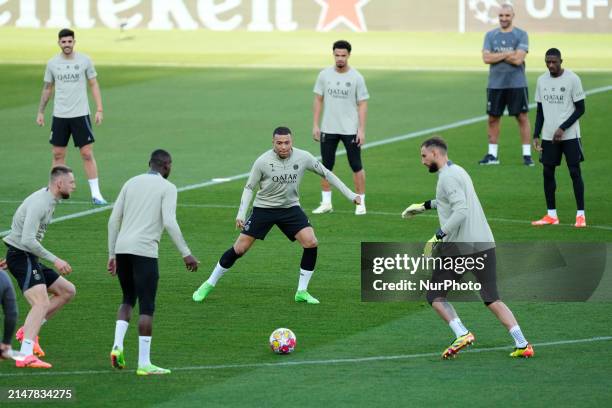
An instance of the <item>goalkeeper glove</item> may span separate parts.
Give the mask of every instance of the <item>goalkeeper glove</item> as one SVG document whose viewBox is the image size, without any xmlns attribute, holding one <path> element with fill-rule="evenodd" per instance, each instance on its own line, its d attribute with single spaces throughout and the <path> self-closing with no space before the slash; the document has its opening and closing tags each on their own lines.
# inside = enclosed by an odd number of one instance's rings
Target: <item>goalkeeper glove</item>
<svg viewBox="0 0 612 408">
<path fill-rule="evenodd" d="M 426 210 L 431 208 L 431 201 L 427 201 L 422 203 L 412 204 L 408 207 L 402 212 L 402 218 L 410 218 L 425 211 Z"/>
<path fill-rule="evenodd" d="M 435 248 L 436 247 L 438 243 L 442 242 L 443 239 L 446 235 L 440 228 L 433 237 L 429 240 L 427 242 L 425 246 L 423 251 L 423 255 L 426 257 L 431 257 Z"/>
</svg>

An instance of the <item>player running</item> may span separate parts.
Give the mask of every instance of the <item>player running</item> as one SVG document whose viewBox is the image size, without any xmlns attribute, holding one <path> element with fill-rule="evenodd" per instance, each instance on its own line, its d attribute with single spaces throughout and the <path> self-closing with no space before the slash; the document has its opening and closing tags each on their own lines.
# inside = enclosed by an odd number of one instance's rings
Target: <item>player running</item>
<svg viewBox="0 0 612 408">
<path fill-rule="evenodd" d="M 476 193 L 471 179 L 465 170 L 448 159 L 446 142 L 441 137 L 432 137 L 421 144 L 421 162 L 428 167 L 430 172 L 439 174 L 435 199 L 422 203 L 410 205 L 402 214 L 405 219 L 429 209 L 437 209 L 441 227 L 428 242 L 423 253 L 427 256 L 431 256 L 435 245 L 439 243 L 461 243 L 459 257 L 484 258 L 484 267 L 481 271 L 475 268 L 471 271 L 481 285 L 480 296 L 487 307 L 508 330 L 515 342 L 515 348 L 510 357 L 532 357 L 534 353 L 533 347 L 526 340 L 512 312 L 499 298 L 496 282 L 495 244 L 493 236 Z M 427 291 L 427 300 L 440 317 L 448 323 L 457 338 L 442 352 L 442 358 L 454 357 L 461 349 L 475 342 L 475 336 L 464 326 L 453 307 L 447 300 L 447 291 L 442 289 Z M 463 275 L 451 269 L 434 268 L 431 283 L 443 283 L 447 281 L 460 281 Z"/>
<path fill-rule="evenodd" d="M 306 170 L 319 174 L 341 191 L 343 195 L 356 204 L 360 204 L 360 196 L 354 193 L 336 176 L 319 162 L 311 153 L 293 147 L 291 130 L 286 127 L 278 127 L 273 132 L 273 148 L 263 154 L 255 161 L 242 195 L 240 206 L 236 219 L 236 226 L 241 232 L 235 243 L 221 257 L 208 280 L 203 283 L 193 294 L 193 301 L 202 302 L 215 287 L 218 281 L 233 264 L 250 249 L 257 238 L 263 240 L 272 227 L 276 224 L 290 241 L 298 240 L 303 248 L 297 292 L 294 297 L 296 302 L 304 302 L 317 305 L 319 301 L 308 293 L 307 289 L 316 264 L 318 243 L 312 227 L 299 202 L 298 189 Z M 258 188 L 251 215 L 245 223 L 246 214 L 254 193 Z"/>
</svg>

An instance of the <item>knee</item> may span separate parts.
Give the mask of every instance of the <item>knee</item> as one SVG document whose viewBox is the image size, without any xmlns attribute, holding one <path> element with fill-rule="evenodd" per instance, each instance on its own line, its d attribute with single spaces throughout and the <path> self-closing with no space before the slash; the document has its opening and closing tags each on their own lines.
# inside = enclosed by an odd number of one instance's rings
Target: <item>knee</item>
<svg viewBox="0 0 612 408">
<path fill-rule="evenodd" d="M 353 172 L 354 173 L 358 173 L 363 170 L 363 165 L 362 167 L 361 159 L 357 157 L 352 157 L 354 158 L 349 158 L 349 164 Z"/>
<path fill-rule="evenodd" d="M 84 161 L 92 161 L 94 156 L 92 151 L 88 149 L 87 150 L 83 149 L 82 149 L 80 153 L 81 157 Z"/>
<path fill-rule="evenodd" d="M 318 246 L 318 242 L 316 237 L 315 236 L 311 236 L 313 237 L 309 238 L 302 242 L 303 249 L 304 248 L 317 248 Z"/>
<path fill-rule="evenodd" d="M 55 162 L 63 162 L 65 158 L 65 151 L 63 150 L 53 150 L 53 158 Z"/>
<path fill-rule="evenodd" d="M 46 297 L 37 300 L 33 303 L 32 308 L 33 309 L 35 308 L 40 310 L 41 312 L 46 313 L 50 306 L 50 302 L 48 297 L 44 296 Z"/>
<path fill-rule="evenodd" d="M 61 294 L 61 295 L 67 302 L 72 300 L 76 295 L 76 288 L 74 284 L 70 283 L 64 288 L 64 289 Z"/>
<path fill-rule="evenodd" d="M 572 166 L 568 166 L 569 171 L 571 179 L 577 179 L 581 177 L 581 170 L 579 166 L 580 165 L 574 165 Z"/>
<path fill-rule="evenodd" d="M 488 119 L 488 124 L 491 126 L 493 126 L 498 124 L 500 120 L 500 118 L 495 116 L 489 116 Z"/>
<path fill-rule="evenodd" d="M 233 248 L 235 253 L 237 257 L 241 257 L 242 256 L 247 252 L 249 248 L 248 245 L 239 242 L 235 244 L 234 244 Z"/>
</svg>

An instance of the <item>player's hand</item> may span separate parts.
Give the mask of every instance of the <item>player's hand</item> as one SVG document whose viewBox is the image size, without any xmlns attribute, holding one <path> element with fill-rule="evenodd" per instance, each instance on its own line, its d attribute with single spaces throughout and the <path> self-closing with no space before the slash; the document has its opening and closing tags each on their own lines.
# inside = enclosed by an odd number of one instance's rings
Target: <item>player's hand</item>
<svg viewBox="0 0 612 408">
<path fill-rule="evenodd" d="M 419 203 L 415 204 L 412 204 L 408 207 L 402 212 L 401 216 L 406 219 L 410 218 L 418 214 L 422 213 L 426 211 L 425 204 L 426 203 Z"/>
<path fill-rule="evenodd" d="M 95 121 L 96 125 L 100 125 L 102 123 L 103 119 L 103 112 L 101 111 L 97 111 L 95 115 Z"/>
<path fill-rule="evenodd" d="M 7 268 L 7 264 L 5 259 L 0 259 L 0 269 L 5 269 Z"/>
<path fill-rule="evenodd" d="M 313 126 L 312 135 L 313 135 L 313 139 L 318 142 L 320 141 L 320 136 L 321 134 L 319 126 L 315 126 L 317 125 Z"/>
<path fill-rule="evenodd" d="M 428 240 L 423 250 L 423 255 L 426 257 L 431 257 L 435 248 L 436 247 L 438 243 L 442 242 L 442 239 L 439 239 L 436 234 L 429 240 Z"/>
<path fill-rule="evenodd" d="M 356 142 L 357 146 L 361 147 L 361 146 L 365 144 L 365 131 L 361 129 L 358 129 L 357 133 Z"/>
<path fill-rule="evenodd" d="M 45 125 L 45 120 L 44 113 L 40 113 L 40 111 L 37 115 L 36 122 L 41 127 Z"/>
<path fill-rule="evenodd" d="M 535 138 L 533 139 L 533 143 L 534 149 L 538 152 L 542 152 L 543 148 L 542 150 L 541 142 L 540 138 Z"/>
<path fill-rule="evenodd" d="M 354 199 L 353 198 L 353 203 L 357 205 L 361 205 L 361 197 L 358 193 Z"/>
<path fill-rule="evenodd" d="M 67 262 L 59 258 L 58 257 L 54 263 L 54 265 L 58 271 L 61 275 L 67 275 L 71 273 L 72 269 L 71 265 Z"/>
<path fill-rule="evenodd" d="M 116 274 L 116 259 L 111 257 L 112 258 L 109 258 L 107 265 L 107 270 L 110 274 L 111 276 L 115 276 Z"/>
<path fill-rule="evenodd" d="M 238 219 L 236 219 L 236 229 L 242 230 L 244 226 L 244 220 Z"/>
<path fill-rule="evenodd" d="M 188 271 L 193 272 L 197 271 L 199 263 L 200 263 L 193 255 L 189 255 L 183 258 L 186 267 Z"/>
<path fill-rule="evenodd" d="M 553 136 L 553 142 L 556 143 L 560 142 L 562 139 L 564 134 L 564 130 L 560 128 L 558 128 L 555 132 Z"/>
</svg>

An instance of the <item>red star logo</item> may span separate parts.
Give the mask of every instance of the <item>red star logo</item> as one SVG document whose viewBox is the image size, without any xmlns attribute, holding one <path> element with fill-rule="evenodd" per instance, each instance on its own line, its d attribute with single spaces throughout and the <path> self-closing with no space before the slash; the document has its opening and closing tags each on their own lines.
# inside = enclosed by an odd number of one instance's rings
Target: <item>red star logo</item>
<svg viewBox="0 0 612 408">
<path fill-rule="evenodd" d="M 362 8 L 371 0 L 315 0 L 322 8 L 317 27 L 317 31 L 330 31 L 340 24 L 343 23 L 354 31 L 361 32 L 367 31 L 366 24 Z"/>
</svg>

